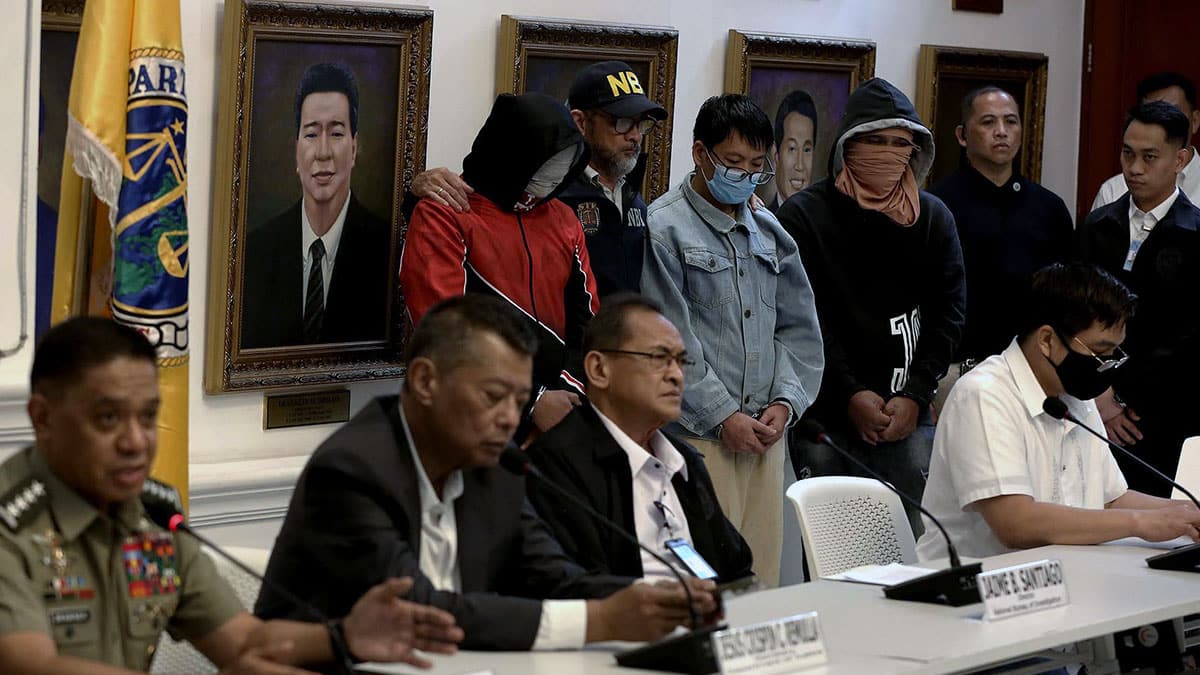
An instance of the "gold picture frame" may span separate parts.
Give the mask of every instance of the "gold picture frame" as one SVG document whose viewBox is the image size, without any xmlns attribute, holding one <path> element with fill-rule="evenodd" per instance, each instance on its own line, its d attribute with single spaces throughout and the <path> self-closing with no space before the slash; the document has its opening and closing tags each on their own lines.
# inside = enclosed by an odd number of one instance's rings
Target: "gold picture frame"
<svg viewBox="0 0 1200 675">
<path fill-rule="evenodd" d="M 564 101 L 577 68 L 599 61 L 620 60 L 627 62 L 639 76 L 647 96 L 667 110 L 667 118 L 658 124 L 645 141 L 647 163 L 642 193 L 647 203 L 669 190 L 672 123 L 674 108 L 678 32 L 672 27 L 580 21 L 563 19 L 502 15 L 496 75 L 496 93 L 524 93 L 528 91 L 542 91 Z"/>
<path fill-rule="evenodd" d="M 953 130 L 960 124 L 960 100 L 970 91 L 981 86 L 996 85 L 1011 93 L 1017 101 L 1022 121 L 1022 140 L 1017 162 L 1020 173 L 1034 182 L 1040 182 L 1045 123 L 1045 107 L 1048 72 L 1048 56 L 1040 53 L 979 49 L 962 47 L 922 44 L 920 49 L 916 106 L 920 116 L 933 132 L 937 151 L 929 179 L 931 185 L 956 170 L 961 160 L 961 151 Z"/>
<path fill-rule="evenodd" d="M 776 147 L 771 156 L 777 179 L 760 186 L 758 193 L 766 204 L 775 207 L 793 193 L 825 177 L 828 154 L 836 141 L 835 132 L 849 96 L 861 83 L 874 76 L 876 49 L 875 42 L 862 39 L 744 31 L 731 28 L 727 42 L 724 92 L 748 95 L 763 109 L 776 127 L 777 145 L 783 146 L 785 123 L 794 114 L 810 118 L 795 153 L 784 147 Z M 802 110 L 793 104 L 798 95 L 804 101 Z"/>
<path fill-rule="evenodd" d="M 224 7 L 222 73 L 214 175 L 204 386 L 208 394 L 317 385 L 400 377 L 405 321 L 397 274 L 405 230 L 399 210 L 404 189 L 425 164 L 433 12 L 420 8 L 278 2 L 259 0 L 227 0 Z M 298 84 L 308 65 L 332 63 L 357 83 L 360 116 L 351 115 L 353 168 L 336 168 L 333 175 L 349 174 L 350 192 L 325 304 L 324 327 L 356 329 L 355 337 L 331 338 L 324 331 L 309 345 L 292 330 L 305 303 L 301 210 L 303 206 L 298 145 L 299 111 L 294 109 Z M 338 269 L 354 281 L 339 282 Z M 283 275 L 268 272 L 282 264 Z"/>
</svg>

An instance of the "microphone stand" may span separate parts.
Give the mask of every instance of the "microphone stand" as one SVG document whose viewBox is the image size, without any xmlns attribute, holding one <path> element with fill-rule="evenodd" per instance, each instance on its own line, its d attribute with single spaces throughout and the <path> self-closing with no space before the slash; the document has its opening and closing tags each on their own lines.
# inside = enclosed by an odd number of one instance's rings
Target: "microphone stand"
<svg viewBox="0 0 1200 675">
<path fill-rule="evenodd" d="M 1070 421 L 1142 466 L 1155 475 L 1181 491 L 1200 509 L 1200 502 L 1190 491 L 1131 451 L 1112 441 L 1105 435 L 1100 433 L 1076 418 L 1061 399 L 1049 396 L 1043 403 L 1043 411 L 1055 418 Z M 1200 543 L 1194 543 L 1148 557 L 1146 561 L 1149 567 L 1154 569 L 1200 573 Z"/>
<path fill-rule="evenodd" d="M 962 565 L 958 553 L 941 522 L 919 503 L 898 489 L 857 458 L 833 442 L 820 424 L 813 420 L 801 421 L 801 433 L 811 440 L 829 447 L 889 489 L 902 500 L 914 506 L 938 528 L 947 545 L 950 568 L 934 571 L 927 575 L 889 586 L 883 588 L 885 596 L 892 599 L 956 606 L 962 606 L 981 602 L 977 586 L 976 576 L 982 572 L 981 562 Z"/>
</svg>

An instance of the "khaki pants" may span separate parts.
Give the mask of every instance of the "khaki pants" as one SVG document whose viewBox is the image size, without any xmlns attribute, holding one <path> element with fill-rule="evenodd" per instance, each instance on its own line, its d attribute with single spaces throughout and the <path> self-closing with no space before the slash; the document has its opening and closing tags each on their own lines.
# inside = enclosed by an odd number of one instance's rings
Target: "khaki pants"
<svg viewBox="0 0 1200 675">
<path fill-rule="evenodd" d="M 753 570 L 765 586 L 774 587 L 779 584 L 783 532 L 784 466 L 786 443 L 786 432 L 783 438 L 761 455 L 727 452 L 719 441 L 694 438 L 687 438 L 705 457 L 705 463 L 711 477 L 717 497 L 726 516 L 747 542 L 753 554 Z"/>
</svg>

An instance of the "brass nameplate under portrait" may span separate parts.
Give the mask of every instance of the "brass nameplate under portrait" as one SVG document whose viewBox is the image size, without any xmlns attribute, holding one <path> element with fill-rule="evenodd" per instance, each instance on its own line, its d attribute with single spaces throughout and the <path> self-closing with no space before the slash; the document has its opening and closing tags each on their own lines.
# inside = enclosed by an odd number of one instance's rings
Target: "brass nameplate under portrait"
<svg viewBox="0 0 1200 675">
<path fill-rule="evenodd" d="M 346 389 L 333 389 L 287 394 L 264 394 L 264 430 L 343 422 L 348 421 L 350 405 L 350 391 Z"/>
</svg>

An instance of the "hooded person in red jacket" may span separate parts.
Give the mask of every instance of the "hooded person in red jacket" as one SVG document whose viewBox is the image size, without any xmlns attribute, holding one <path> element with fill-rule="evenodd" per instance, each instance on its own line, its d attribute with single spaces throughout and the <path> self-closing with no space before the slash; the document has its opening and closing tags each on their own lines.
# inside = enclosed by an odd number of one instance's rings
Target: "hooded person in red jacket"
<svg viewBox="0 0 1200 675">
<path fill-rule="evenodd" d="M 541 93 L 499 95 L 463 163 L 463 179 L 476 190 L 469 197 L 470 211 L 460 213 L 431 199 L 420 199 L 410 218 L 401 262 L 400 281 L 409 316 L 415 325 L 436 302 L 472 291 L 496 296 L 524 313 L 537 332 L 540 345 L 534 360 L 533 390 L 527 420 L 542 431 L 554 426 L 578 403 L 584 387 L 567 369 L 578 358 L 584 328 L 598 309 L 598 295 L 587 252 L 584 234 L 573 209 L 554 198 L 587 167 L 588 153 L 581 134 L 564 105 Z M 518 441 L 527 433 L 529 423 L 517 431 Z"/>
</svg>

